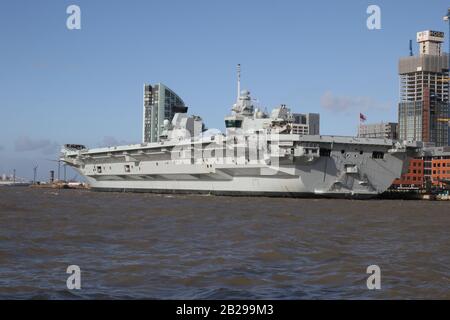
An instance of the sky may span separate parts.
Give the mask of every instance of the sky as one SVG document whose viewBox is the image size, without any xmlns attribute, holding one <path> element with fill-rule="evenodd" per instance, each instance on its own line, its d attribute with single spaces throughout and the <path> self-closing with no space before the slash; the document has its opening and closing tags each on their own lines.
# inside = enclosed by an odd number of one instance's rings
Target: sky
<svg viewBox="0 0 450 320">
<path fill-rule="evenodd" d="M 397 121 L 397 105 L 399 97 L 398 58 L 409 55 L 409 40 L 413 38 L 413 49 L 417 53 L 416 32 L 429 29 L 447 32 L 448 26 L 441 20 L 449 4 L 443 0 L 348 0 L 344 1 L 322 0 L 311 1 L 219 0 L 108 1 L 104 0 L 75 1 L 55 0 L 26 1 L 20 0 L 1 0 L 0 9 L 0 173 L 10 174 L 15 168 L 18 176 L 30 179 L 33 175 L 33 166 L 38 165 L 38 179 L 47 180 L 51 169 L 55 170 L 59 147 L 66 143 L 84 144 L 90 147 L 140 142 L 142 133 L 142 92 L 144 83 L 164 83 L 176 92 L 189 107 L 189 113 L 202 116 L 208 128 L 224 129 L 223 117 L 228 114 L 236 98 L 236 64 L 242 64 L 242 88 L 248 89 L 261 107 L 269 110 L 284 103 L 295 112 L 316 112 L 321 114 L 321 134 L 356 135 L 360 112 L 366 116 L 368 122 Z M 69 30 L 66 24 L 69 15 L 65 11 L 70 4 L 81 8 L 81 30 Z M 378 5 L 381 10 L 381 29 L 369 30 L 366 24 L 369 15 L 366 11 L 369 5 Z M 76 178 L 75 173 L 69 169 L 67 178 Z"/>
</svg>

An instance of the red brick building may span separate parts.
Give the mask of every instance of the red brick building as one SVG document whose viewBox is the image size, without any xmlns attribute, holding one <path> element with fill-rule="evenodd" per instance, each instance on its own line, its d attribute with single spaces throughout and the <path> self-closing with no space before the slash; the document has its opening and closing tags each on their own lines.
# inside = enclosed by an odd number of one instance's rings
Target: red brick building
<svg viewBox="0 0 450 320">
<path fill-rule="evenodd" d="M 392 186 L 399 187 L 405 187 L 422 188 L 424 184 L 424 160 L 420 158 L 418 159 L 414 159 L 410 160 L 407 173 L 403 174 L 400 179 L 395 179 Z"/>
<path fill-rule="evenodd" d="M 433 185 L 437 185 L 441 187 L 445 185 L 442 181 L 448 180 L 446 181 L 450 181 L 450 156 L 437 156 L 432 159 L 432 171 L 431 180 Z"/>
<path fill-rule="evenodd" d="M 392 186 L 394 188 L 398 188 L 425 189 L 427 181 L 430 181 L 431 185 L 439 187 L 446 187 L 450 181 L 450 147 L 439 147 L 435 148 L 428 148 L 424 150 L 424 156 L 410 160 L 407 173 L 403 174 L 400 179 L 395 179 Z"/>
</svg>

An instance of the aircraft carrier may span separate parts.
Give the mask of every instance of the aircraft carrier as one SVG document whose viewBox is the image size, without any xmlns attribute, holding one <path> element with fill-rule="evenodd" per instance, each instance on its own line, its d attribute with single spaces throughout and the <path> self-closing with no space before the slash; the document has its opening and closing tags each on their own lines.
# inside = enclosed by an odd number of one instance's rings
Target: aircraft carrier
<svg viewBox="0 0 450 320">
<path fill-rule="evenodd" d="M 287 196 L 291 197 L 310 196 L 363 198 L 375 197 L 386 190 L 407 168 L 408 159 L 416 155 L 422 146 L 417 142 L 335 136 L 297 134 L 293 131 L 295 124 L 290 109 L 281 104 L 269 113 L 255 108 L 249 92 L 238 90 L 238 96 L 229 116 L 225 117 L 226 133 L 211 134 L 204 129 L 203 120 L 197 116 L 190 116 L 186 113 L 176 113 L 171 122 L 165 119 L 162 133 L 158 142 L 90 149 L 79 144 L 65 144 L 61 153 L 62 160 L 84 176 L 93 190 L 171 193 L 201 193 L 223 195 Z"/>
</svg>

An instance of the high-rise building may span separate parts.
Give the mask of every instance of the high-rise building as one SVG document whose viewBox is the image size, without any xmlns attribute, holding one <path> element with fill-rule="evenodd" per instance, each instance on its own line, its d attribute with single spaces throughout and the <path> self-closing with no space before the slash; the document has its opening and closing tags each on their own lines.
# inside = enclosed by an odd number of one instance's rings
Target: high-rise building
<svg viewBox="0 0 450 320">
<path fill-rule="evenodd" d="M 292 125 L 293 132 L 294 134 L 313 135 L 320 135 L 320 115 L 317 113 L 309 113 L 305 114 L 297 113 L 293 113 L 294 121 Z"/>
<path fill-rule="evenodd" d="M 360 124 L 358 132 L 358 137 L 365 138 L 373 138 L 390 139 L 394 139 L 394 140 L 398 139 L 398 124 L 390 122 L 389 123 L 385 123 L 381 123 L 369 124 Z"/>
<path fill-rule="evenodd" d="M 154 85 L 144 84 L 143 112 L 143 142 L 155 142 L 160 140 L 160 136 L 163 130 L 164 119 L 171 121 L 175 113 L 186 113 L 188 109 L 182 99 L 170 89 L 166 86 L 160 83 Z"/>
<path fill-rule="evenodd" d="M 449 114 L 448 55 L 442 52 L 441 46 L 444 40 L 444 32 L 427 30 L 429 31 L 417 32 L 417 40 L 420 50 L 419 55 L 400 58 L 399 64 L 400 86 L 400 100 L 398 112 L 399 126 L 399 139 L 406 140 L 429 142 L 437 146 L 447 146 L 449 141 L 448 123 L 437 120 L 441 118 L 448 118 Z"/>
</svg>

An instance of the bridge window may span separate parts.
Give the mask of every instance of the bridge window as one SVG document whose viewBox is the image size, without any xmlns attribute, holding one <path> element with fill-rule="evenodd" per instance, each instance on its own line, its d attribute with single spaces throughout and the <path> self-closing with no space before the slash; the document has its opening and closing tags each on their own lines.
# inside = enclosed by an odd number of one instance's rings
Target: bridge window
<svg viewBox="0 0 450 320">
<path fill-rule="evenodd" d="M 100 173 L 102 172 L 102 167 L 101 166 L 97 166 L 97 172 Z"/>
<path fill-rule="evenodd" d="M 226 128 L 241 128 L 242 124 L 242 120 L 225 120 L 225 124 Z"/>
<path fill-rule="evenodd" d="M 125 172 L 130 172 L 130 165 L 126 165 L 124 166 Z"/>
</svg>

